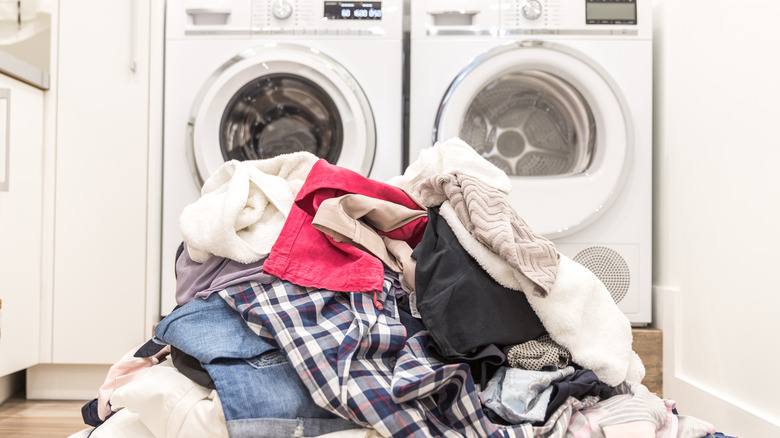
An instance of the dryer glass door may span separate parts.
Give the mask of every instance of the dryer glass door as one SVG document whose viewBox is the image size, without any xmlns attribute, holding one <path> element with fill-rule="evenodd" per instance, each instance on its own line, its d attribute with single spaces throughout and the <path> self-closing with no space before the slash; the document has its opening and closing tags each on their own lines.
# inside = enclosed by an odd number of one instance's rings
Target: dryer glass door
<svg viewBox="0 0 780 438">
<path fill-rule="evenodd" d="M 487 159 L 509 175 L 524 176 L 568 175 L 581 173 L 587 169 L 593 155 L 595 144 L 595 126 L 592 111 L 579 92 L 568 82 L 548 72 L 536 70 L 526 70 L 508 73 L 489 83 L 477 93 L 465 113 L 458 135 Z"/>
<path fill-rule="evenodd" d="M 520 41 L 499 46 L 482 54 L 459 73 L 444 95 L 436 118 L 434 130 L 437 142 L 459 136 L 486 159 L 509 174 L 513 187 L 508 196 L 510 203 L 534 230 L 550 238 L 564 237 L 589 225 L 609 207 L 622 189 L 632 163 L 634 142 L 631 116 L 621 91 L 607 72 L 584 54 L 562 44 L 539 41 Z"/>
</svg>

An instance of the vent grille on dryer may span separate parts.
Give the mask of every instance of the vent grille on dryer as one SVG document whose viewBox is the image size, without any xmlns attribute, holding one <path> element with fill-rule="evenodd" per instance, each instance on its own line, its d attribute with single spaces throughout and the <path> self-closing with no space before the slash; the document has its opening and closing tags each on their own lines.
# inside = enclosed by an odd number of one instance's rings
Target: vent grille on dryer
<svg viewBox="0 0 780 438">
<path fill-rule="evenodd" d="M 624 299 L 629 289 L 630 283 L 630 271 L 626 260 L 617 252 L 609 248 L 601 246 L 592 246 L 581 251 L 572 259 L 587 268 L 595 274 L 602 282 L 610 293 L 614 301 L 618 303 Z"/>
</svg>

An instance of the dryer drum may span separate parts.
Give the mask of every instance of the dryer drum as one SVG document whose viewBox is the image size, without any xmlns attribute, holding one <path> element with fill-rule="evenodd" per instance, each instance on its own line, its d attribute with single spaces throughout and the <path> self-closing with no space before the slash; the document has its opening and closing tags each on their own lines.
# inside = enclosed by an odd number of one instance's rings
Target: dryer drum
<svg viewBox="0 0 780 438">
<path fill-rule="evenodd" d="M 272 74 L 259 77 L 243 86 L 231 99 L 224 110 L 220 125 L 220 147 L 224 159 L 249 160 L 270 158 L 282 154 L 303 151 L 310 152 L 335 165 L 341 153 L 343 138 L 342 121 L 337 107 L 332 98 L 319 86 L 311 80 L 292 74 Z"/>
<path fill-rule="evenodd" d="M 569 83 L 551 73 L 535 70 L 527 70 L 509 73 L 501 76 L 486 85 L 472 100 L 461 122 L 460 137 L 496 166 L 512 176 L 536 176 L 569 175 L 582 173 L 588 168 L 594 155 L 596 131 L 593 113 L 582 95 Z"/>
</svg>

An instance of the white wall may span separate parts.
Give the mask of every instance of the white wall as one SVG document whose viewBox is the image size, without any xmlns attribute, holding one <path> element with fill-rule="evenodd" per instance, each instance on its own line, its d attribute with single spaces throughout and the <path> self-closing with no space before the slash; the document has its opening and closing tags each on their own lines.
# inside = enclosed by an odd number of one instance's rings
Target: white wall
<svg viewBox="0 0 780 438">
<path fill-rule="evenodd" d="M 780 357 L 780 280 L 774 275 L 780 272 L 780 52 L 780 2 L 764 0 L 727 1 L 723 0 L 655 0 L 655 36 L 654 269 L 655 325 L 664 330 L 664 396 L 676 400 L 681 414 L 688 414 L 710 421 L 722 432 L 744 438 L 780 436 L 780 382 L 776 370 Z"/>
</svg>

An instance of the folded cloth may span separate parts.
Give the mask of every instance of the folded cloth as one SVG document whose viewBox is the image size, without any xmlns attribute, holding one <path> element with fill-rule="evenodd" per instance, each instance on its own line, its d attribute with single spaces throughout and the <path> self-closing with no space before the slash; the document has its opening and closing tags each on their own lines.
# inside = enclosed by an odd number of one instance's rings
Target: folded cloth
<svg viewBox="0 0 780 438">
<path fill-rule="evenodd" d="M 312 168 L 291 209 L 288 217 L 263 267 L 266 272 L 301 286 L 314 287 L 343 292 L 358 292 L 381 291 L 384 275 L 383 263 L 374 256 L 346 242 L 338 242 L 312 226 L 313 219 L 324 200 L 355 193 L 391 202 L 413 210 L 425 211 L 399 188 L 367 178 L 351 170 L 330 164 L 324 160 L 319 160 Z M 391 239 L 404 241 L 413 249 L 423 237 L 427 217 L 418 217 L 395 229 L 378 233 Z"/>
<path fill-rule="evenodd" d="M 214 254 L 244 263 L 251 263 L 257 261 L 269 253 L 286 219 L 296 195 L 311 168 L 318 158 L 309 152 L 296 152 L 262 160 L 237 161 L 232 160 L 225 163 L 207 179 L 201 190 L 201 198 L 184 208 L 179 220 L 179 226 L 184 240 L 187 244 L 190 257 L 201 264 Z"/>
</svg>

